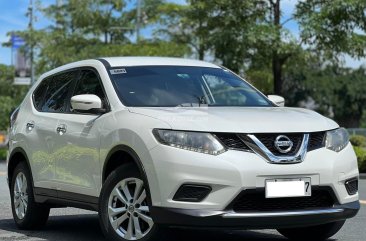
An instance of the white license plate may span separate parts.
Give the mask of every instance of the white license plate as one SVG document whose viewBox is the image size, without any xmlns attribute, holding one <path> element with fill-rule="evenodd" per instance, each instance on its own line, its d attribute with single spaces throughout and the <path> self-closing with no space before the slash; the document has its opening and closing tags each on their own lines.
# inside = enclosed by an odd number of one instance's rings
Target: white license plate
<svg viewBox="0 0 366 241">
<path fill-rule="evenodd" d="M 271 198 L 292 197 L 296 197 L 311 196 L 311 178 L 296 178 L 294 179 L 274 179 L 266 180 L 265 183 L 265 192 L 266 198 Z"/>
</svg>

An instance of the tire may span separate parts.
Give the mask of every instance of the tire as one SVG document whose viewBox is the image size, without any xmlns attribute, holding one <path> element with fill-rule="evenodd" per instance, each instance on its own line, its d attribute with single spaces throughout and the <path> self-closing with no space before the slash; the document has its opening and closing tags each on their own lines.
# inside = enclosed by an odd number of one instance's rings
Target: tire
<svg viewBox="0 0 366 241">
<path fill-rule="evenodd" d="M 343 226 L 345 222 L 346 221 L 340 221 L 336 222 L 315 226 L 300 228 L 278 229 L 278 232 L 282 234 L 284 236 L 291 240 L 306 241 L 321 241 L 326 240 L 336 234 Z"/>
<path fill-rule="evenodd" d="M 102 231 L 106 238 L 111 241 L 124 241 L 133 240 L 150 241 L 155 240 L 161 232 L 157 224 L 154 223 L 149 211 L 151 207 L 151 200 L 149 196 L 149 190 L 147 190 L 147 185 L 144 184 L 142 176 L 134 165 L 127 164 L 120 167 L 113 171 L 107 178 L 102 188 L 99 203 L 99 219 Z M 135 193 L 137 186 L 141 186 L 141 187 L 135 196 Z M 126 189 L 122 190 L 123 186 L 128 188 L 128 193 Z M 112 209 L 113 208 L 115 212 L 113 214 Z M 111 224 L 114 219 L 114 225 Z"/>
<path fill-rule="evenodd" d="M 49 216 L 50 208 L 42 205 L 35 202 L 33 191 L 33 185 L 31 176 L 30 171 L 25 162 L 20 162 L 16 167 L 12 176 L 11 187 L 11 202 L 13 217 L 15 222 L 19 229 L 23 229 L 27 230 L 36 229 L 40 228 L 45 225 L 47 221 Z"/>
</svg>

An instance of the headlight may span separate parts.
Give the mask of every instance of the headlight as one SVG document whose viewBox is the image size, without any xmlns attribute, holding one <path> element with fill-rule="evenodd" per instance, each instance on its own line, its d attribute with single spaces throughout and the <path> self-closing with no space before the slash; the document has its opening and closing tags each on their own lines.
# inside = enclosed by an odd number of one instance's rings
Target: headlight
<svg viewBox="0 0 366 241">
<path fill-rule="evenodd" d="M 349 135 L 346 129 L 342 128 L 341 128 L 330 131 L 328 131 L 326 135 L 326 148 L 332 150 L 336 152 L 338 152 L 342 150 L 346 147 L 349 142 Z"/>
<path fill-rule="evenodd" d="M 216 155 L 220 154 L 226 151 L 224 147 L 212 134 L 208 133 L 192 132 L 180 131 L 168 130 L 154 129 L 153 133 L 156 139 L 162 144 L 182 149 L 203 153 L 207 154 Z"/>
</svg>

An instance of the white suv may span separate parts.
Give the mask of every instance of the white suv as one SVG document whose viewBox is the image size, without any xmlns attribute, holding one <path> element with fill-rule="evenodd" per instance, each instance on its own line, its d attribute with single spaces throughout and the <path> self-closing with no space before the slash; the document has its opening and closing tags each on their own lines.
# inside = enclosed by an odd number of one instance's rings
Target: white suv
<svg viewBox="0 0 366 241">
<path fill-rule="evenodd" d="M 283 98 L 272 95 L 269 99 L 245 81 L 227 69 L 210 63 L 185 59 L 138 57 L 116 57 L 82 61 L 66 65 L 45 73 L 31 89 L 20 106 L 11 116 L 8 164 L 8 179 L 11 192 L 13 216 L 17 225 L 25 229 L 36 228 L 46 223 L 50 208 L 75 207 L 98 211 L 103 232 L 111 240 L 152 240 L 160 237 L 161 227 L 171 226 L 243 229 L 274 228 L 290 239 L 304 240 L 325 239 L 335 234 L 347 219 L 356 215 L 360 207 L 358 199 L 358 174 L 357 161 L 346 131 L 331 120 L 309 110 L 283 107 Z"/>
</svg>

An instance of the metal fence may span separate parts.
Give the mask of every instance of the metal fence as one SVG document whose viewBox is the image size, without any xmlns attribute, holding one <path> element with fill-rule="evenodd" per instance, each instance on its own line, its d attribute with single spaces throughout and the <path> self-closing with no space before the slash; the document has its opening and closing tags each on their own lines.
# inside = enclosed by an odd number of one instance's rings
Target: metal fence
<svg viewBox="0 0 366 241">
<path fill-rule="evenodd" d="M 347 129 L 350 135 L 361 135 L 366 137 L 366 128 L 351 128 Z"/>
</svg>

